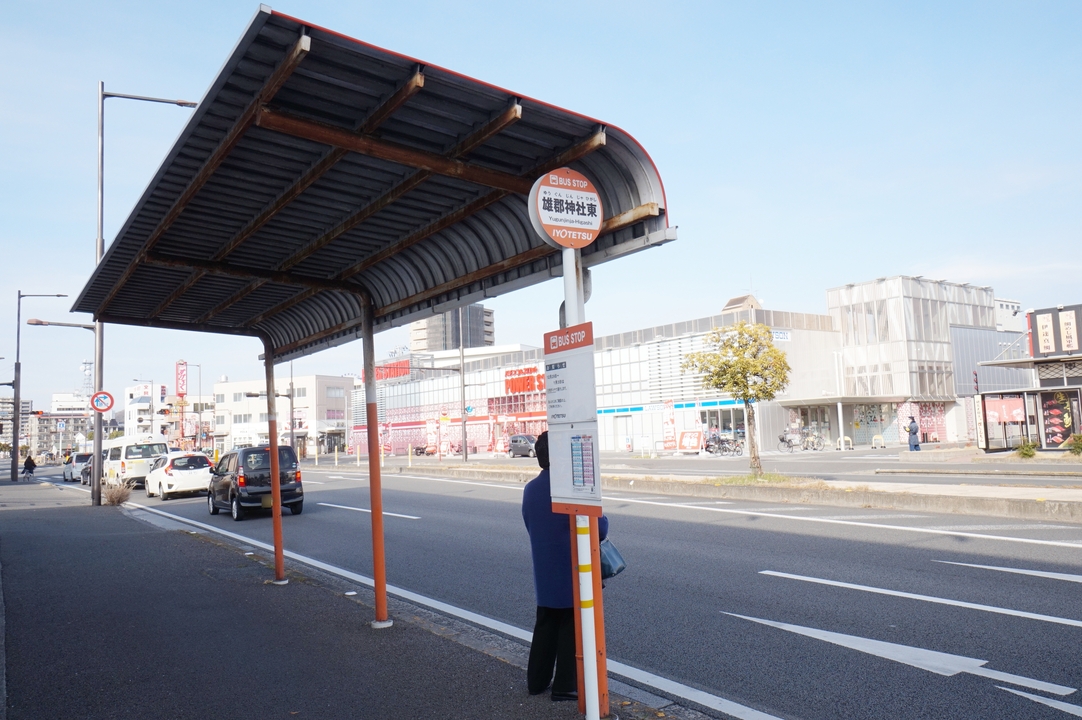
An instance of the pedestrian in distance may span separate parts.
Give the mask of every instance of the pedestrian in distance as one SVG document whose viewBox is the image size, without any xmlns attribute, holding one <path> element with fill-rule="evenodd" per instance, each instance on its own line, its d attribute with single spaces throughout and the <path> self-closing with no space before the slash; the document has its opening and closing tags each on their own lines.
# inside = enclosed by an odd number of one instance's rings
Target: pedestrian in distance
<svg viewBox="0 0 1082 720">
<path fill-rule="evenodd" d="M 530 695 L 539 695 L 551 686 L 551 700 L 556 701 L 573 701 L 578 699 L 575 651 L 575 631 L 573 589 L 575 566 L 572 558 L 569 516 L 553 512 L 551 507 L 548 434 L 544 431 L 536 440 L 534 448 L 541 473 L 526 485 L 523 496 L 522 514 L 530 538 L 537 609 L 527 669 L 527 688 Z M 608 519 L 603 515 L 599 518 L 598 527 L 601 541 L 607 537 Z"/>
<path fill-rule="evenodd" d="M 37 465 L 32 456 L 28 455 L 23 465 L 23 475 L 32 478 L 34 475 L 34 470 Z"/>
<path fill-rule="evenodd" d="M 920 451 L 919 426 L 915 420 L 914 416 L 909 416 L 910 422 L 908 426 L 908 441 L 910 451 Z"/>
</svg>

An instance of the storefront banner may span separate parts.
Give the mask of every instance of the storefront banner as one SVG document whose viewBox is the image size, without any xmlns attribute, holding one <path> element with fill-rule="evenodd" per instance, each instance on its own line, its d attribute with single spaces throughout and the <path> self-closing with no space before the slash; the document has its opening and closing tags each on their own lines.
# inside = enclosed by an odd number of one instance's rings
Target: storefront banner
<svg viewBox="0 0 1082 720">
<path fill-rule="evenodd" d="M 1061 349 L 1065 352 L 1077 352 L 1079 348 L 1079 344 L 1076 321 L 1076 312 L 1072 309 L 1059 312 Z"/>
<path fill-rule="evenodd" d="M 663 418 L 663 446 L 665 450 L 674 451 L 677 449 L 677 443 L 674 401 L 669 400 L 664 403 L 665 408 Z"/>
<path fill-rule="evenodd" d="M 1025 410 L 1022 396 L 993 399 L 985 397 L 985 415 L 988 422 L 993 424 L 1004 423 L 1021 423 L 1025 421 Z"/>
<path fill-rule="evenodd" d="M 985 418 L 983 408 L 984 406 L 983 397 L 979 395 L 974 395 L 972 399 L 977 441 L 977 446 L 982 449 L 987 449 L 987 443 L 985 427 Z"/>
<path fill-rule="evenodd" d="M 1046 392 L 1040 393 L 1044 447 L 1057 449 L 1065 443 L 1073 433 L 1078 432 L 1076 414 L 1079 403 L 1077 390 L 1066 391 Z"/>
</svg>

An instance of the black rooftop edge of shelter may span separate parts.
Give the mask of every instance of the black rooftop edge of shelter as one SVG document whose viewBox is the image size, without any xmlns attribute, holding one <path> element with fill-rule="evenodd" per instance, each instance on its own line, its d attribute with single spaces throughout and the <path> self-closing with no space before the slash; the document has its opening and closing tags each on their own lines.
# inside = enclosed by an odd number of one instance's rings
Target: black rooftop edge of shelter
<svg viewBox="0 0 1082 720">
<path fill-rule="evenodd" d="M 676 239 L 675 229 L 668 226 L 663 185 L 653 162 L 634 138 L 612 126 L 311 25 L 261 6 L 75 303 L 73 311 L 91 313 L 102 322 L 256 336 L 273 347 L 275 362 L 305 355 L 361 337 L 363 314 L 372 312 L 375 332 L 562 275 L 561 254 L 537 237 L 527 215 L 526 195 L 537 176 L 566 165 L 588 176 L 601 194 L 606 220 L 597 242 L 581 251 L 584 268 Z"/>
</svg>

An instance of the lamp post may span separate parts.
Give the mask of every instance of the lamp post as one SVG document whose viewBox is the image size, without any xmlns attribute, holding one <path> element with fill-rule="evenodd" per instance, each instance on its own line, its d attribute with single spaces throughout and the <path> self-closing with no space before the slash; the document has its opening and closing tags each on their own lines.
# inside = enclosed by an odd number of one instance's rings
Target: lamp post
<svg viewBox="0 0 1082 720">
<path fill-rule="evenodd" d="M 291 381 L 288 393 L 281 393 L 275 392 L 275 397 L 283 397 L 288 398 L 290 410 L 290 447 L 295 450 L 295 439 L 293 417 L 293 411 L 294 389 Z M 266 392 L 246 392 L 245 397 L 252 398 L 266 397 Z"/>
<path fill-rule="evenodd" d="M 21 300 L 26 297 L 68 297 L 64 294 L 23 294 L 20 289 L 17 296 L 17 322 L 16 355 L 12 385 L 14 393 L 14 400 L 12 426 L 13 436 L 10 473 L 10 481 L 15 482 L 18 478 L 18 466 L 21 406 L 21 367 L 20 356 L 21 334 Z"/>
<path fill-rule="evenodd" d="M 95 325 L 87 324 L 46 321 L 34 318 L 27 319 L 27 324 L 31 326 L 48 326 L 78 328 L 84 329 L 95 332 Z M 91 482 L 91 487 L 92 497 L 100 497 L 100 483 L 97 477 L 92 477 Z M 72 444 L 75 444 L 73 428 L 73 433 Z M 92 408 L 92 412 L 95 412 Z"/>
<path fill-rule="evenodd" d="M 95 250 L 95 265 L 99 265 L 104 254 L 103 219 L 104 179 L 104 119 L 105 101 L 108 97 L 168 104 L 191 108 L 197 107 L 197 103 L 190 101 L 115 93 L 107 93 L 104 89 L 104 82 L 99 80 L 98 95 L 98 157 L 97 180 L 97 232 Z M 100 479 L 102 471 L 102 436 L 104 432 L 104 422 L 102 413 L 94 413 L 94 436 L 92 466 L 93 487 L 98 489 L 92 493 L 92 505 L 101 505 L 100 488 Z M 94 321 L 95 331 L 94 392 L 101 392 L 103 388 L 103 324 L 99 321 Z"/>
</svg>

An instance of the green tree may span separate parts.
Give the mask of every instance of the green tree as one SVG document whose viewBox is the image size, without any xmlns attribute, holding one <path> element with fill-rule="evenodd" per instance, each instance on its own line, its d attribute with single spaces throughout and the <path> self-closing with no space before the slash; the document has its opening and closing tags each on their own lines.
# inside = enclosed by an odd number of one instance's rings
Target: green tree
<svg viewBox="0 0 1082 720">
<path fill-rule="evenodd" d="M 123 432 L 119 430 L 114 430 L 109 432 L 107 439 L 114 439 L 123 436 Z"/>
<path fill-rule="evenodd" d="M 682 371 L 701 373 L 704 387 L 719 390 L 744 403 L 747 422 L 746 434 L 748 443 L 751 469 L 758 475 L 763 472 L 755 437 L 755 403 L 772 400 L 788 385 L 790 368 L 785 353 L 774 346 L 772 333 L 766 325 L 739 321 L 735 325 L 713 330 L 703 339 L 707 350 L 688 354 L 682 364 Z"/>
</svg>

